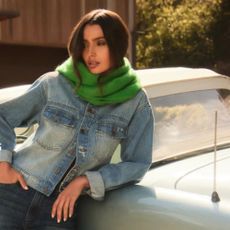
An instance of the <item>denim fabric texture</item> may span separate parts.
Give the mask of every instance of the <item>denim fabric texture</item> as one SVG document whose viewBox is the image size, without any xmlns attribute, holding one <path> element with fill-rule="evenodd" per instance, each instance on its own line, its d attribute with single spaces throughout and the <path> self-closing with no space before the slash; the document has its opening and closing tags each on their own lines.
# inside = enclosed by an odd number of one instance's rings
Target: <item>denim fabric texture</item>
<svg viewBox="0 0 230 230">
<path fill-rule="evenodd" d="M 70 218 L 65 222 L 57 223 L 56 218 L 52 219 L 51 216 L 51 212 L 52 206 L 56 198 L 58 193 L 54 193 L 49 197 L 42 194 L 31 188 L 27 191 L 23 190 L 19 184 L 0 184 L 0 230 L 23 230 L 27 229 L 48 230 L 76 230 L 77 226 L 76 213 Z"/>
<path fill-rule="evenodd" d="M 49 197 L 59 182 L 62 190 L 74 177 L 81 175 L 87 175 L 91 188 L 86 192 L 95 199 L 101 200 L 104 196 L 105 191 L 113 189 L 130 182 L 135 182 L 140 180 L 149 168 L 152 161 L 152 147 L 154 119 L 149 101 L 144 90 L 140 90 L 138 94 L 132 99 L 120 104 L 100 106 L 95 106 L 83 100 L 75 94 L 73 86 L 61 75 L 56 72 L 50 72 L 40 77 L 30 88 L 26 93 L 10 101 L 0 104 L 0 141 L 1 145 L 0 156 L 0 161 L 6 161 L 11 163 L 13 167 L 22 173 L 29 186 Z M 14 128 L 17 127 L 29 126 L 36 123 L 39 125 L 35 133 L 30 136 L 23 144 L 16 149 Z M 116 164 L 110 164 L 111 158 L 118 144 L 121 144 L 121 162 Z M 71 165 L 73 166 L 67 174 L 67 171 Z"/>
</svg>

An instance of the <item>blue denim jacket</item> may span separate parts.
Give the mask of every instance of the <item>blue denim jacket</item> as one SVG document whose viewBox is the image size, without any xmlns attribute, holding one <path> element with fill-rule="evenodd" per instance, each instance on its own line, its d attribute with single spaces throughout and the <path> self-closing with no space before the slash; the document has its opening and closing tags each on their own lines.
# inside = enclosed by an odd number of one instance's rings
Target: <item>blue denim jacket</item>
<svg viewBox="0 0 230 230">
<path fill-rule="evenodd" d="M 153 116 L 151 107 L 145 92 L 142 90 L 132 99 L 121 104 L 101 106 L 95 106 L 87 102 L 80 99 L 76 94 L 72 85 L 61 75 L 56 72 L 50 72 L 39 78 L 30 88 L 26 93 L 10 101 L 0 104 L 0 141 L 1 145 L 0 156 L 0 161 L 6 161 L 11 163 L 13 167 L 22 173 L 29 186 L 49 196 L 58 184 L 62 189 L 75 177 L 81 175 L 86 175 L 90 184 L 90 190 L 87 192 L 95 199 L 102 199 L 106 190 L 109 190 L 120 186 L 125 183 L 137 181 L 141 179 L 150 166 L 152 159 L 153 121 Z M 19 148 L 15 148 L 15 138 L 14 127 L 29 126 L 38 122 L 38 128 Z M 111 158 L 115 150 L 119 143 L 121 144 L 121 162 L 114 164 L 110 163 Z"/>
</svg>

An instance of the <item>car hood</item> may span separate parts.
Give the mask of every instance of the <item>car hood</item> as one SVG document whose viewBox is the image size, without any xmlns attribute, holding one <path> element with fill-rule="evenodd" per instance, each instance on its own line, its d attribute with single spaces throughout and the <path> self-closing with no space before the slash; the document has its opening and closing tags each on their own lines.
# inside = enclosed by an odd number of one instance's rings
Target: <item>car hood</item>
<svg viewBox="0 0 230 230">
<path fill-rule="evenodd" d="M 218 192 L 220 199 L 230 199 L 230 176 L 230 149 L 226 149 L 217 151 L 216 172 L 216 179 L 214 176 L 214 153 L 209 153 L 195 156 L 165 164 L 151 169 L 146 175 L 140 184 L 147 185 L 153 187 L 160 187 L 189 192 L 210 196 L 215 189 Z M 215 179 L 216 183 L 214 184 Z"/>
</svg>

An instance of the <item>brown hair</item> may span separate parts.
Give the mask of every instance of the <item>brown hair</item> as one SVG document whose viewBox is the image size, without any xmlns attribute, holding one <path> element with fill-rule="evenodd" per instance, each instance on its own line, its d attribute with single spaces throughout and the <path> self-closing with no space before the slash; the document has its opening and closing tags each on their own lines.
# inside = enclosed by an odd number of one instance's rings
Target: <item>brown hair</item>
<svg viewBox="0 0 230 230">
<path fill-rule="evenodd" d="M 68 48 L 69 55 L 73 58 L 73 61 L 76 67 L 76 62 L 83 61 L 82 56 L 84 46 L 83 37 L 83 33 L 85 26 L 89 24 L 92 25 L 96 24 L 100 26 L 103 32 L 105 38 L 109 47 L 111 59 L 114 65 L 113 67 L 115 68 L 122 65 L 124 56 L 126 55 L 128 47 L 129 33 L 127 27 L 121 18 L 118 14 L 112 11 L 104 9 L 99 9 L 91 11 L 82 17 L 78 24 L 74 27 L 69 39 Z"/>
</svg>

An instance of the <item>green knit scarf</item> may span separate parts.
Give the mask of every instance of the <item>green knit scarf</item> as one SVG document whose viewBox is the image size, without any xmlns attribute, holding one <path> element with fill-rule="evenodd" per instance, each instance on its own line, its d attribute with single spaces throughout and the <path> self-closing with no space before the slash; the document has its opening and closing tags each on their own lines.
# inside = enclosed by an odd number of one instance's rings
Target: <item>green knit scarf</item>
<svg viewBox="0 0 230 230">
<path fill-rule="evenodd" d="M 57 71 L 73 83 L 76 88 L 76 93 L 83 99 L 89 102 L 94 105 L 101 106 L 99 105 L 115 104 L 124 102 L 134 97 L 138 92 L 141 88 L 140 82 L 136 74 L 130 65 L 129 61 L 125 58 L 122 66 L 115 69 L 110 72 L 103 77 L 102 90 L 98 85 L 98 81 L 99 75 L 91 73 L 85 65 L 81 62 L 77 63 L 77 68 L 81 76 L 81 84 L 79 88 L 79 79 L 76 75 L 73 64 L 72 58 L 70 57 L 59 66 L 56 69 Z"/>
</svg>

